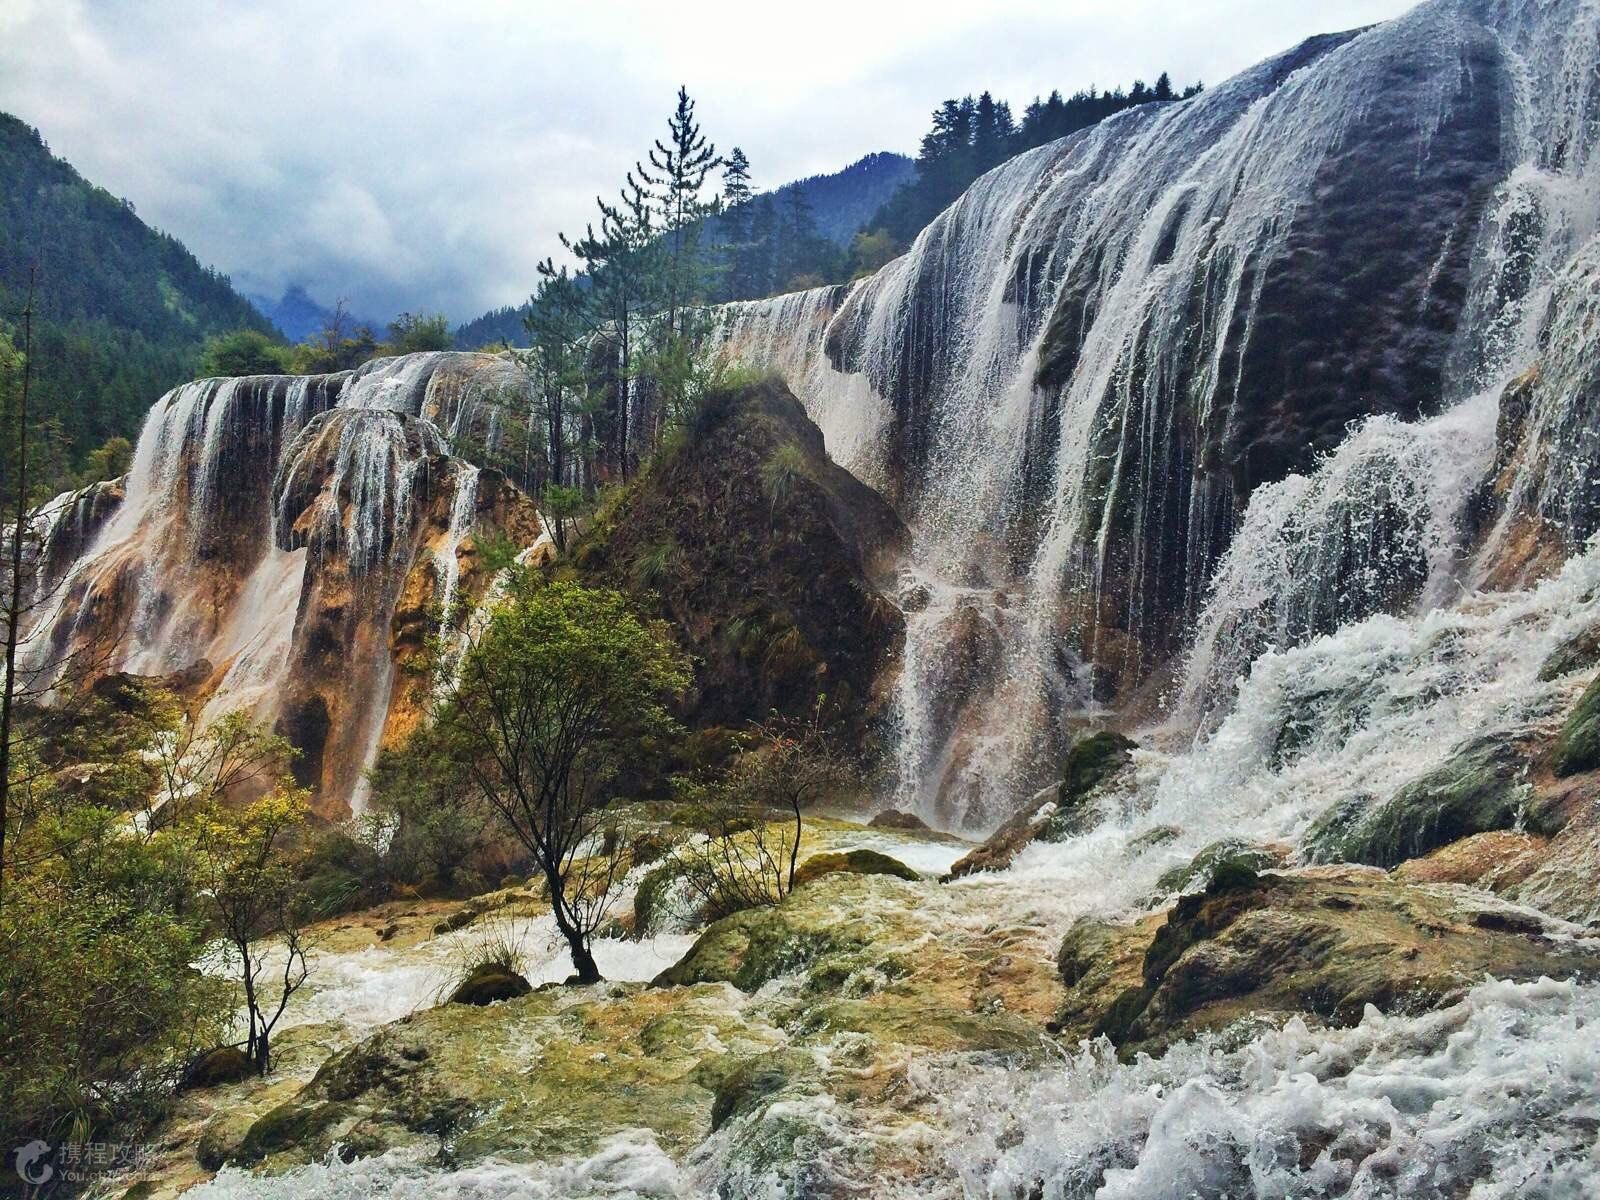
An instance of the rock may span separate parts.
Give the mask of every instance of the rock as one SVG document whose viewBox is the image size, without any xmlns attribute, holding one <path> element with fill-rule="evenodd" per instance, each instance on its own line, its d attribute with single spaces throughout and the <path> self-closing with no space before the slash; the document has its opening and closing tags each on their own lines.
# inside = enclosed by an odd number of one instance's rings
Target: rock
<svg viewBox="0 0 1600 1200">
<path fill-rule="evenodd" d="M 207 1088 L 241 1081 L 255 1074 L 254 1065 L 244 1051 L 234 1046 L 221 1046 L 210 1050 L 199 1056 L 185 1071 L 181 1087 L 187 1088 Z"/>
<path fill-rule="evenodd" d="M 727 1072 L 715 1088 L 711 1117 L 711 1131 L 716 1132 L 732 1118 L 748 1114 L 771 1102 L 778 1093 L 793 1089 L 796 1080 L 804 1079 L 811 1083 L 810 1091 L 817 1091 L 815 1079 L 818 1074 L 815 1061 L 810 1055 L 785 1050 L 771 1052 L 740 1063 Z"/>
<path fill-rule="evenodd" d="M 1154 1051 L 1204 1030 L 1220 1030 L 1239 1021 L 1297 1014 L 1333 1025 L 1357 1023 L 1368 1003 L 1388 1012 L 1444 1006 L 1487 974 L 1510 980 L 1563 977 L 1600 968 L 1600 951 L 1541 936 L 1550 925 L 1543 917 L 1456 889 L 1412 884 L 1368 867 L 1312 867 L 1260 876 L 1241 866 L 1217 877 L 1205 892 L 1183 897 L 1169 911 L 1127 926 L 1080 921 L 1063 942 L 1058 963 L 1069 992 L 1054 1026 L 1068 1039 L 1106 1035 L 1124 1052 Z"/>
<path fill-rule="evenodd" d="M 890 856 L 874 850 L 862 848 L 845 851 L 818 854 L 809 858 L 798 868 L 793 883 L 797 887 L 829 874 L 844 873 L 867 875 L 887 875 L 914 882 L 921 880 L 921 874 Z"/>
<path fill-rule="evenodd" d="M 1128 766 L 1137 743 L 1113 732 L 1100 732 L 1076 741 L 1063 760 L 1063 779 L 1058 785 L 1036 794 L 1022 811 L 1007 820 L 983 844 L 951 866 L 948 878 L 956 879 L 981 871 L 1002 869 L 1010 864 L 1025 846 L 1037 840 L 1056 843 L 1088 832 L 1099 823 L 1100 815 L 1094 802 L 1101 790 Z"/>
<path fill-rule="evenodd" d="M 433 931 L 435 935 L 441 935 L 457 931 L 473 923 L 481 913 L 477 910 L 469 907 L 457 911 L 444 920 L 435 924 Z"/>
<path fill-rule="evenodd" d="M 1304 857 L 1313 862 L 1354 862 L 1389 868 L 1476 833 L 1513 828 L 1528 792 L 1524 779 L 1528 763 L 1504 738 L 1486 737 L 1465 745 L 1447 763 L 1402 787 L 1392 798 L 1375 806 L 1358 799 L 1339 804 L 1318 819 L 1302 841 Z"/>
<path fill-rule="evenodd" d="M 929 828 L 922 819 L 913 813 L 897 810 L 888 810 L 875 815 L 869 822 L 869 828 L 912 831 L 924 831 Z"/>
<path fill-rule="evenodd" d="M 1055 810 L 1055 801 L 1049 797 L 1057 789 L 1051 788 L 1035 796 L 1024 809 L 1007 820 L 979 846 L 953 864 L 946 879 L 959 879 L 978 872 L 1003 869 L 1011 863 L 1022 849 L 1038 838 L 1046 823 Z"/>
<path fill-rule="evenodd" d="M 1130 857 L 1135 857 L 1176 840 L 1183 833 L 1178 827 L 1170 825 L 1162 825 L 1153 827 L 1129 841 L 1126 851 Z"/>
<path fill-rule="evenodd" d="M 1225 877 L 1242 869 L 1255 873 L 1284 866 L 1288 857 L 1283 848 L 1257 845 L 1238 839 L 1224 839 L 1204 847 L 1190 863 L 1172 869 L 1161 876 L 1156 886 L 1157 893 L 1168 894 L 1209 887 L 1214 878 Z"/>
<path fill-rule="evenodd" d="M 686 872 L 683 864 L 675 859 L 669 859 L 647 871 L 635 892 L 631 935 L 637 939 L 649 938 L 662 931 L 669 913 L 667 902 L 673 889 Z"/>
<path fill-rule="evenodd" d="M 1600 624 L 1596 624 L 1574 635 L 1552 652 L 1541 666 L 1538 676 L 1540 681 L 1547 682 L 1575 672 L 1592 668 L 1600 664 Z"/>
<path fill-rule="evenodd" d="M 458 986 L 449 998 L 449 1003 L 482 1006 L 526 995 L 533 989 L 526 979 L 506 966 L 490 963 L 478 967 Z"/>
<path fill-rule="evenodd" d="M 1600 768 L 1600 676 L 1588 686 L 1564 725 L 1551 752 L 1551 768 L 1557 777 L 1564 777 Z"/>
<path fill-rule="evenodd" d="M 1136 742 L 1115 732 L 1103 731 L 1078 740 L 1067 753 L 1062 766 L 1063 775 L 1058 801 L 1064 810 L 1087 797 L 1129 763 L 1132 751 L 1138 747 Z"/>
<path fill-rule="evenodd" d="M 1394 877 L 1406 883 L 1451 883 L 1475 886 L 1497 893 L 1510 892 L 1535 872 L 1548 853 L 1549 839 L 1532 834 L 1510 831 L 1495 831 L 1473 835 L 1436 850 L 1425 857 L 1409 860 L 1394 869 Z"/>
</svg>

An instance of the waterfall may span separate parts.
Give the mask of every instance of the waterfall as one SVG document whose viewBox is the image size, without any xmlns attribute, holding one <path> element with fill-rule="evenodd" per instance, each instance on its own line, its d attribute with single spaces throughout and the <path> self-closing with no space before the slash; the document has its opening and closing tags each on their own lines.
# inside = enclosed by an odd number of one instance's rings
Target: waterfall
<svg viewBox="0 0 1600 1200">
<path fill-rule="evenodd" d="M 1501 389 L 1539 357 L 1554 281 L 1594 231 L 1597 13 L 1589 1 L 1435 0 L 1381 27 L 1314 39 L 1184 103 L 1142 106 L 995 168 L 933 222 L 904 256 L 854 286 L 726 307 L 726 353 L 781 372 L 827 435 L 832 454 L 897 501 L 912 531 L 906 663 L 896 694 L 902 800 L 945 826 L 988 828 L 1046 779 L 1074 727 L 1163 673 L 1177 683 L 1189 721 L 1214 728 L 1235 680 L 1254 657 L 1372 614 L 1444 603 L 1469 584 L 1474 494 L 1495 462 L 1495 406 Z"/>
<path fill-rule="evenodd" d="M 119 492 L 100 488 L 60 498 L 42 514 L 40 562 L 52 561 L 51 544 L 73 544 L 73 558 L 61 564 L 23 648 L 23 666 L 40 674 L 58 673 L 69 656 L 85 650 L 112 669 L 162 676 L 207 663 L 213 673 L 203 705 L 207 719 L 239 707 L 270 723 L 291 718 L 285 705 L 313 703 L 312 680 L 361 744 L 356 761 L 327 769 L 353 786 L 382 739 L 393 676 L 387 638 L 393 608 L 421 545 L 422 515 L 447 486 L 445 542 L 433 563 L 446 603 L 453 603 L 460 581 L 454 553 L 477 520 L 477 467 L 443 463 L 454 444 L 466 449 L 492 440 L 497 405 L 528 387 L 520 369 L 500 356 L 440 352 L 375 360 L 353 371 L 310 377 L 263 376 L 195 381 L 173 389 L 150 410 Z M 324 640 L 348 639 L 343 655 L 328 658 Z M 370 669 L 373 678 L 336 680 L 331 673 Z M 336 619 L 368 621 L 360 630 L 326 625 Z"/>
</svg>

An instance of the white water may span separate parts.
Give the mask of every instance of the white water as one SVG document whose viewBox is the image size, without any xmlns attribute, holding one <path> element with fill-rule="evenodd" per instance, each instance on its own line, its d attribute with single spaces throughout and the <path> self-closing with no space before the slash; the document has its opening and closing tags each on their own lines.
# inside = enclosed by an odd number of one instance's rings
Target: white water
<svg viewBox="0 0 1600 1200">
<path fill-rule="evenodd" d="M 1216 722 L 1233 679 L 1268 645 L 1288 645 L 1383 609 L 1406 613 L 1449 600 L 1464 578 L 1466 501 L 1491 464 L 1494 399 L 1503 383 L 1539 357 L 1552 281 L 1595 231 L 1596 12 L 1588 0 L 1532 5 L 1476 0 L 1440 0 L 1331 48 L 1293 72 L 1267 63 L 1180 105 L 1144 107 L 1013 160 L 985 176 L 921 235 L 909 253 L 842 296 L 833 288 L 728 308 L 727 352 L 782 373 L 825 431 L 836 458 L 895 492 L 913 532 L 911 573 L 940 600 L 908 615 L 906 670 L 897 693 L 901 803 L 945 825 L 989 828 L 1038 786 L 1092 675 L 1075 660 L 1079 651 L 1125 685 L 1162 664 L 1151 651 L 1191 624 L 1200 640 L 1184 690 L 1186 722 Z M 1474 247 L 1472 279 L 1445 391 L 1463 411 L 1419 423 L 1371 420 L 1317 472 L 1261 492 L 1241 523 L 1225 472 L 1200 473 L 1182 457 L 1192 431 L 1232 427 L 1240 385 L 1227 356 L 1249 343 L 1261 302 L 1261 264 L 1279 259 L 1346 141 L 1372 137 L 1376 81 L 1402 73 L 1417 84 L 1381 135 L 1416 147 L 1420 165 L 1449 121 L 1472 54 L 1487 30 L 1507 64 L 1506 176 L 1476 225 L 1450 234 Z M 951 607 L 974 606 L 997 633 L 979 685 L 952 713 L 940 677 L 966 671 L 965 624 L 952 633 Z M 1066 288 L 1081 315 L 1077 358 L 1064 384 L 1037 386 L 1040 347 Z"/>
</svg>

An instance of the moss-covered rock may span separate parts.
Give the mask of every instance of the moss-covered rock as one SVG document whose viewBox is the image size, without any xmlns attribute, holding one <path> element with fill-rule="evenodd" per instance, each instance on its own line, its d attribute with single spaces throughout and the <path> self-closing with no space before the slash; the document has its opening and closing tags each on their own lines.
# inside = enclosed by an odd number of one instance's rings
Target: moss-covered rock
<svg viewBox="0 0 1600 1200">
<path fill-rule="evenodd" d="M 1552 652 L 1541 666 L 1538 677 L 1544 683 L 1578 671 L 1592 668 L 1600 664 L 1600 624 L 1596 624 L 1575 634 Z"/>
<path fill-rule="evenodd" d="M 1600 768 L 1600 676 L 1588 686 L 1564 725 L 1551 752 L 1551 768 L 1558 777 L 1564 777 Z"/>
<path fill-rule="evenodd" d="M 1157 893 L 1168 894 L 1207 888 L 1214 878 L 1242 869 L 1255 873 L 1284 866 L 1287 857 L 1282 848 L 1258 845 L 1238 839 L 1224 839 L 1204 847 L 1190 863 L 1172 869 L 1162 875 L 1157 884 Z"/>
<path fill-rule="evenodd" d="M 1086 797 L 1127 765 L 1137 745 L 1135 741 L 1113 731 L 1103 731 L 1082 738 L 1075 742 L 1064 759 L 1058 800 L 1063 808 L 1068 808 L 1075 801 Z"/>
<path fill-rule="evenodd" d="M 206 1088 L 242 1081 L 255 1073 L 253 1063 L 242 1050 L 234 1046 L 220 1046 L 201 1054 L 186 1070 L 182 1083 L 184 1088 Z"/>
<path fill-rule="evenodd" d="M 509 967 L 496 963 L 485 963 L 476 968 L 458 985 L 449 998 L 450 1003 L 482 1006 L 527 995 L 532 989 L 527 980 Z"/>
<path fill-rule="evenodd" d="M 803 1086 L 809 1091 L 816 1091 L 819 1072 L 812 1056 L 789 1050 L 779 1050 L 740 1061 L 726 1072 L 716 1086 L 711 1113 L 711 1131 L 717 1131 L 732 1118 L 749 1114 L 784 1092 Z"/>
<path fill-rule="evenodd" d="M 927 823 L 914 813 L 898 810 L 889 810 L 876 814 L 869 822 L 869 828 L 920 832 L 928 829 Z"/>
<path fill-rule="evenodd" d="M 1127 926 L 1080 922 L 1063 942 L 1058 964 L 1069 990 L 1054 1027 L 1069 1039 L 1106 1035 L 1124 1052 L 1158 1050 L 1197 1031 L 1221 1029 L 1247 1018 L 1273 1018 L 1296 1014 L 1334 1025 L 1354 1024 L 1369 1004 L 1388 1011 L 1424 1009 L 1448 1003 L 1487 974 L 1516 980 L 1600 970 L 1600 952 L 1544 937 L 1545 924 L 1539 916 L 1455 889 L 1411 884 L 1367 867 L 1318 867 L 1258 876 L 1243 869 L 1215 880 L 1205 892 L 1183 897 L 1169 912 Z"/>
<path fill-rule="evenodd" d="M 922 879 L 919 873 L 893 857 L 871 849 L 862 848 L 814 855 L 799 866 L 794 879 L 796 887 L 830 874 L 843 873 L 866 875 L 888 875 L 914 882 Z"/>
<path fill-rule="evenodd" d="M 1402 787 L 1391 799 L 1374 805 L 1360 799 L 1343 802 L 1320 817 L 1303 840 L 1304 855 L 1312 862 L 1353 862 L 1388 868 L 1474 834 L 1514 827 L 1530 790 L 1524 782 L 1528 762 L 1504 738 L 1487 737 L 1468 744 L 1440 767 Z"/>
<path fill-rule="evenodd" d="M 828 458 L 821 433 L 781 381 L 766 379 L 709 394 L 681 446 L 663 455 L 623 493 L 617 505 L 601 510 L 563 568 L 590 580 L 633 592 L 667 619 L 695 660 L 696 680 L 684 713 L 692 726 L 737 728 L 778 710 L 795 717 L 812 713 L 821 694 L 847 731 L 863 731 L 881 698 L 877 677 L 897 652 L 903 629 L 901 612 L 880 588 L 907 533 L 890 504 Z"/>
</svg>

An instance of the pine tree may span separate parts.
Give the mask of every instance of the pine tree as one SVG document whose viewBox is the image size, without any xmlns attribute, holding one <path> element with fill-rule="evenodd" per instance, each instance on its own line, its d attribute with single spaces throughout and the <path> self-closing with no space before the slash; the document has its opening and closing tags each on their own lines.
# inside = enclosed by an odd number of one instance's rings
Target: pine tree
<svg viewBox="0 0 1600 1200">
<path fill-rule="evenodd" d="M 724 164 L 722 196 L 724 210 L 730 213 L 748 202 L 754 193 L 751 181 L 749 160 L 741 148 L 735 146 Z"/>
</svg>

